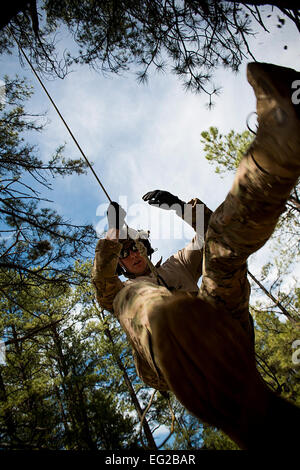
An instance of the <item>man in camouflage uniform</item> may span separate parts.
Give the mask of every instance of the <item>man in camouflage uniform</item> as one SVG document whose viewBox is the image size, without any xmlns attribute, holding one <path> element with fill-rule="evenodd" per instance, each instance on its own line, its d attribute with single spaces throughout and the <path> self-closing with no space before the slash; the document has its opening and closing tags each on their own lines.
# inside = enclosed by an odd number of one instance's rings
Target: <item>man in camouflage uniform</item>
<svg viewBox="0 0 300 470">
<path fill-rule="evenodd" d="M 179 251 L 157 270 L 172 290 L 158 283 L 154 276 L 146 272 L 146 265 L 142 265 L 137 253 L 131 253 L 127 266 L 133 267 L 136 277 L 124 283 L 116 275 L 117 263 L 126 264 L 126 258 L 120 259 L 122 244 L 117 240 L 119 232 L 115 230 L 107 239 L 98 241 L 93 272 L 93 279 L 99 304 L 114 313 L 122 325 L 133 348 L 137 372 L 145 383 L 159 390 L 171 390 L 186 408 L 202 420 L 221 429 L 243 448 L 296 445 L 297 427 L 300 417 L 299 409 L 277 396 L 266 387 L 256 368 L 249 313 L 249 284 L 247 278 L 247 258 L 263 246 L 272 234 L 280 215 L 285 209 L 285 203 L 300 174 L 300 110 L 292 102 L 293 83 L 300 79 L 300 72 L 268 64 L 253 63 L 248 65 L 247 74 L 257 98 L 258 129 L 256 138 L 239 165 L 232 188 L 225 200 L 212 215 L 205 207 L 205 241 L 202 247 L 197 233 L 191 246 Z M 156 191 L 143 197 L 151 202 L 160 202 Z M 202 282 L 199 290 L 196 283 L 202 273 Z M 194 199 L 191 203 L 195 209 L 198 201 Z M 277 431 L 284 428 L 283 434 Z"/>
<path fill-rule="evenodd" d="M 126 240 L 127 232 L 123 225 L 123 221 L 126 213 L 115 203 L 108 208 L 109 229 L 106 238 L 97 242 L 96 253 L 92 277 L 96 290 L 97 301 L 101 307 L 115 314 L 127 334 L 129 340 L 133 347 L 133 354 L 138 375 L 147 385 L 162 391 L 170 389 L 154 364 L 151 349 L 151 335 L 149 331 L 148 318 L 149 313 L 155 308 L 156 302 L 160 303 L 175 292 L 184 292 L 196 297 L 199 290 L 197 283 L 202 274 L 203 250 L 203 235 L 206 231 L 212 211 L 205 206 L 199 199 L 193 199 L 187 205 L 168 192 L 156 190 L 143 195 L 143 199 L 151 204 L 167 209 L 174 209 L 179 216 L 183 217 L 189 213 L 185 220 L 195 229 L 198 221 L 198 232 L 187 246 L 172 256 L 156 269 L 158 277 L 151 273 L 145 261 L 138 251 L 133 251 L 135 245 L 133 239 Z M 120 262 L 125 269 L 125 275 L 133 274 L 127 282 L 122 282 L 117 275 L 122 272 L 117 268 Z M 115 222 L 121 222 L 122 231 L 115 228 Z M 133 236 L 138 235 L 129 228 Z M 202 224 L 199 224 L 200 215 Z M 129 255 L 124 258 L 124 253 Z"/>
</svg>

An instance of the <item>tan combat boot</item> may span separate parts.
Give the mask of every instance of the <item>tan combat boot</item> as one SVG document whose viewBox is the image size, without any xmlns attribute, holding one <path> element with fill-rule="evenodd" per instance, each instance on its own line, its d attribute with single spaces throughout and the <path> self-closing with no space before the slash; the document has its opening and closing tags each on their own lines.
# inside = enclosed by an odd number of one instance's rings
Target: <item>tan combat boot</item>
<svg viewBox="0 0 300 470">
<path fill-rule="evenodd" d="M 265 63 L 249 63 L 247 69 L 247 77 L 249 82 L 253 88 L 257 99 L 258 128 L 256 137 L 252 145 L 249 149 L 258 165 L 269 173 L 273 175 L 290 178 L 297 178 L 300 173 L 300 104 L 297 104 L 295 88 L 300 86 L 300 73 L 292 69 Z"/>
</svg>

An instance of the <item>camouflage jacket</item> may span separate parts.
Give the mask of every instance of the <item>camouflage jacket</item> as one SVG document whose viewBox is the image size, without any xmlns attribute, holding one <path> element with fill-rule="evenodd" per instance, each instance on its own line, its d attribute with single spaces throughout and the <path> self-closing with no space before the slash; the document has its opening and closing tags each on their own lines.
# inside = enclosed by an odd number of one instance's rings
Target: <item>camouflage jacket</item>
<svg viewBox="0 0 300 470">
<path fill-rule="evenodd" d="M 123 287 L 129 283 L 145 280 L 149 280 L 155 284 L 159 283 L 152 273 L 122 282 L 116 273 L 118 260 L 122 247 L 121 243 L 107 239 L 100 239 L 97 244 L 95 252 L 95 257 L 92 272 L 92 282 L 95 288 L 97 301 L 102 308 L 111 312 L 118 316 L 118 312 L 113 312 L 113 302 L 116 296 Z M 202 249 L 204 241 L 202 237 L 196 234 L 192 241 L 185 247 L 169 258 L 157 269 L 158 273 L 172 290 L 183 291 L 191 293 L 198 293 L 198 281 L 202 273 Z M 204 212 L 204 222 L 203 233 L 205 234 L 210 216 L 212 212 L 198 199 L 196 198 L 187 203 L 192 206 L 191 217 L 187 222 L 195 229 L 196 209 L 196 204 L 203 204 Z"/>
</svg>

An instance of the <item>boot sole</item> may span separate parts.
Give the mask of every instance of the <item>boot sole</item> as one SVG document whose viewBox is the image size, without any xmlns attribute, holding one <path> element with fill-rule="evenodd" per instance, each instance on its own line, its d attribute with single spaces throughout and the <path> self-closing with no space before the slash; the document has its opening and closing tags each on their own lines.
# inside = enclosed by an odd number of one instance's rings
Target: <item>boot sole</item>
<svg viewBox="0 0 300 470">
<path fill-rule="evenodd" d="M 293 103 L 292 96 L 295 90 L 292 85 L 296 80 L 300 82 L 300 73 L 290 68 L 283 67 L 272 64 L 254 62 L 247 65 L 247 77 L 248 81 L 253 88 L 256 96 L 259 99 L 273 99 L 284 108 L 287 106 L 295 112 L 299 120 L 300 118 L 300 104 Z"/>
<path fill-rule="evenodd" d="M 258 153 L 258 163 L 267 171 L 278 176 L 289 177 L 299 172 L 300 138 L 300 105 L 295 105 L 292 100 L 292 96 L 294 92 L 293 83 L 296 80 L 300 82 L 300 73 L 292 69 L 265 63 L 249 63 L 247 69 L 247 78 L 255 93 L 257 100 L 257 110 L 259 126 L 253 148 L 255 153 L 255 146 Z"/>
</svg>

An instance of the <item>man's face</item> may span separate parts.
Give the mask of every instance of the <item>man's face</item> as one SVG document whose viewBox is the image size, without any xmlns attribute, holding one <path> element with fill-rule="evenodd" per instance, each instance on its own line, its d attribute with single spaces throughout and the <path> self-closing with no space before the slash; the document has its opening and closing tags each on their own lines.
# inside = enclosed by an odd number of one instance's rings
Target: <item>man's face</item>
<svg viewBox="0 0 300 470">
<path fill-rule="evenodd" d="M 120 259 L 120 263 L 126 268 L 126 270 L 133 274 L 138 275 L 142 275 L 147 269 L 147 263 L 145 259 L 140 254 L 138 250 L 136 250 L 135 245 L 133 245 L 127 249 L 125 254 L 129 253 L 127 254 L 129 255 Z"/>
</svg>

